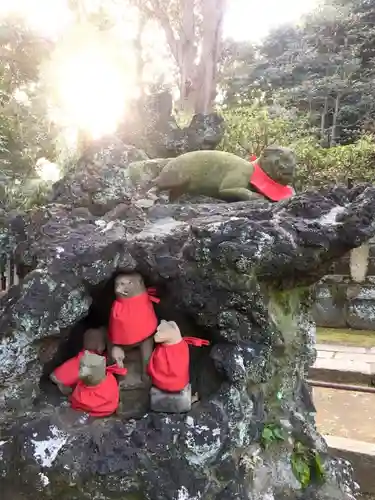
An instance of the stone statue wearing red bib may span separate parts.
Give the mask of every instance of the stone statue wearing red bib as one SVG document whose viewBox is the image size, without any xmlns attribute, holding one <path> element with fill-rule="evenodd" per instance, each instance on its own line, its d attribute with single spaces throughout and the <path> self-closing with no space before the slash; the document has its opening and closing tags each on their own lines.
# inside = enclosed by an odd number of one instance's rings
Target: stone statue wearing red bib
<svg viewBox="0 0 375 500">
<path fill-rule="evenodd" d="M 180 413 L 190 411 L 192 402 L 197 400 L 196 396 L 192 397 L 189 372 L 190 357 L 189 350 L 189 345 L 199 347 L 209 345 L 208 341 L 192 337 L 182 337 L 179 328 L 175 322 L 162 320 L 158 328 L 154 338 L 157 345 L 151 356 L 148 367 L 148 372 L 152 381 L 152 386 L 150 394 L 150 405 L 152 411 L 168 413 Z"/>
<path fill-rule="evenodd" d="M 85 351 L 81 357 L 79 363 L 79 373 L 78 380 L 73 392 L 70 397 L 70 404 L 73 409 L 85 412 L 95 417 L 106 417 L 115 413 L 118 408 L 120 399 L 119 386 L 115 375 L 124 376 L 127 372 L 126 368 L 120 368 L 115 364 L 111 366 L 106 366 L 106 357 Z"/>
<path fill-rule="evenodd" d="M 83 339 L 83 348 L 77 355 L 69 359 L 57 368 L 51 373 L 50 378 L 58 387 L 63 394 L 68 395 L 72 392 L 79 379 L 79 369 L 80 361 L 85 352 L 95 353 L 103 356 L 106 348 L 106 338 L 107 332 L 105 328 L 91 328 L 85 331 Z"/>
<path fill-rule="evenodd" d="M 158 325 L 158 320 L 154 310 L 153 302 L 160 302 L 153 295 L 154 289 L 146 289 L 142 276 L 136 272 L 130 274 L 120 274 L 115 280 L 115 292 L 116 298 L 112 306 L 110 317 L 108 332 L 108 336 L 110 345 L 110 355 L 119 367 L 124 367 L 125 352 L 135 347 L 139 347 L 141 355 L 143 379 L 144 381 L 148 380 L 147 373 L 147 368 L 148 362 L 152 353 L 154 344 L 153 337 Z"/>
<path fill-rule="evenodd" d="M 231 153 L 213 150 L 195 151 L 183 154 L 169 161 L 154 182 L 154 190 L 159 191 L 169 191 L 169 197 L 172 202 L 182 195 L 190 195 L 194 196 L 203 195 L 228 201 L 242 201 L 265 200 L 276 202 L 286 199 L 294 195 L 293 185 L 296 168 L 296 157 L 293 151 L 288 148 L 273 145 L 266 147 L 258 158 L 251 154 L 250 162 Z"/>
</svg>

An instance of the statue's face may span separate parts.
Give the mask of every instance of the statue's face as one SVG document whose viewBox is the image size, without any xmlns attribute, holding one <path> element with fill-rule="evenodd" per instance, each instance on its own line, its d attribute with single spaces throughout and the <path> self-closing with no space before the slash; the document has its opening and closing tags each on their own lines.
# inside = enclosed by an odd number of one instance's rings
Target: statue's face
<svg viewBox="0 0 375 500">
<path fill-rule="evenodd" d="M 106 366 L 105 357 L 90 353 L 86 351 L 84 355 L 80 360 L 79 371 L 79 378 L 84 384 L 89 386 L 93 386 L 97 385 L 103 381 L 106 376 Z"/>
<path fill-rule="evenodd" d="M 116 278 L 115 283 L 115 292 L 116 296 L 120 297 L 125 298 L 133 297 L 142 293 L 145 289 L 142 277 L 138 274 L 134 273 L 132 274 L 124 275 L 120 275 Z"/>
<path fill-rule="evenodd" d="M 296 167 L 296 158 L 293 152 L 289 148 L 271 148 L 264 151 L 260 159 L 260 167 L 274 180 L 283 185 L 289 185 L 293 183 Z"/>
</svg>

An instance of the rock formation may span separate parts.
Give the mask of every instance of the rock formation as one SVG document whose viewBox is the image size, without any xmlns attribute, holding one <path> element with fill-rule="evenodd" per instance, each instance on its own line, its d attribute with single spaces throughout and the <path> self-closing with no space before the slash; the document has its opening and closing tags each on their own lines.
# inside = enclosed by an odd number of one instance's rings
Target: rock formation
<svg viewBox="0 0 375 500">
<path fill-rule="evenodd" d="M 23 499 L 68 500 L 98 499 L 155 500 L 324 500 L 356 498 L 349 464 L 327 456 L 327 446 L 315 428 L 314 407 L 304 376 L 314 360 L 314 324 L 310 312 L 310 286 L 324 275 L 331 263 L 375 234 L 375 187 L 361 186 L 351 189 L 335 188 L 319 192 L 311 191 L 271 206 L 266 202 L 157 204 L 147 210 L 135 205 L 125 159 L 120 174 L 106 180 L 101 196 L 98 184 L 84 198 L 78 188 L 90 175 L 88 171 L 70 174 L 55 192 L 54 203 L 26 214 L 10 214 L 1 221 L 0 254 L 15 253 L 22 280 L 0 299 L 0 485 L 3 500 Z M 147 413 L 147 396 L 129 386 L 121 390 L 122 405 L 116 416 L 98 421 L 73 411 L 47 378 L 57 364 L 80 351 L 84 328 L 105 325 L 112 301 L 113 277 L 116 270 L 141 272 L 147 286 L 156 286 L 161 302 L 156 308 L 159 318 L 176 321 L 183 334 L 208 339 L 212 344 L 191 354 L 191 384 L 200 399 L 186 416 Z M 104 165 L 101 178 L 96 167 L 93 180 L 102 183 L 110 169 Z M 110 156 L 108 152 L 101 156 L 108 165 Z M 129 376 L 136 376 L 136 368 L 129 368 Z"/>
<path fill-rule="evenodd" d="M 169 91 L 164 91 L 145 97 L 142 102 L 135 102 L 120 127 L 119 136 L 125 142 L 144 149 L 151 158 L 160 157 L 174 157 L 191 151 L 215 149 L 223 139 L 225 127 L 223 117 L 215 113 L 194 115 L 189 125 L 183 127 L 179 126 L 173 113 L 173 105 L 172 96 Z"/>
</svg>

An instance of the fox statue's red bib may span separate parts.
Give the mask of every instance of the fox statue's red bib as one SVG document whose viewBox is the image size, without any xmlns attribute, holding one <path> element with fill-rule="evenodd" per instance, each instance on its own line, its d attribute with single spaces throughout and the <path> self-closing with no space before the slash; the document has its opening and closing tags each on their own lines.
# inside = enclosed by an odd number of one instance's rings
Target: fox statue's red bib
<svg viewBox="0 0 375 500">
<path fill-rule="evenodd" d="M 79 380 L 70 398 L 70 404 L 73 409 L 86 412 L 95 417 L 104 417 L 112 415 L 118 409 L 120 395 L 118 382 L 115 377 L 115 373 L 123 376 L 127 374 L 127 369 L 118 367 L 117 365 L 113 365 L 106 368 L 106 374 L 104 380 L 97 385 L 93 386 L 87 385 L 83 381 Z"/>
<path fill-rule="evenodd" d="M 208 345 L 208 341 L 192 337 L 182 337 L 176 323 L 162 321 L 155 336 L 155 341 L 157 345 L 151 356 L 148 367 L 148 373 L 151 378 L 153 386 L 165 392 L 181 392 L 190 382 L 189 372 L 190 357 L 189 352 L 189 345 L 198 347 Z"/>
</svg>

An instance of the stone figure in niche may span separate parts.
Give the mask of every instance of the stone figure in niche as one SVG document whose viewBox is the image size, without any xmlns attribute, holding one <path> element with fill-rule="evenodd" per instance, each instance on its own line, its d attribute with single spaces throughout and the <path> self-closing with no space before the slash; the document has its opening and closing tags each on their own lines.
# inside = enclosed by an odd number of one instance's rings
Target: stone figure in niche
<svg viewBox="0 0 375 500">
<path fill-rule="evenodd" d="M 51 373 L 50 378 L 59 388 L 61 392 L 65 395 L 71 394 L 74 387 L 77 383 L 79 378 L 79 372 L 80 360 L 86 351 L 102 355 L 106 349 L 106 328 L 92 328 L 85 331 L 83 339 L 83 348 L 75 357 L 71 358 L 58 367 Z"/>
<path fill-rule="evenodd" d="M 190 411 L 192 403 L 198 400 L 197 395 L 192 398 L 189 371 L 189 345 L 200 347 L 200 346 L 209 345 L 208 341 L 192 337 L 182 337 L 179 328 L 175 322 L 162 320 L 155 335 L 154 340 L 157 345 L 151 356 L 148 368 L 148 372 L 152 381 L 152 387 L 150 393 L 150 406 L 152 411 L 170 413 L 180 413 Z"/>
<path fill-rule="evenodd" d="M 126 351 L 139 346 L 141 356 L 142 368 L 142 381 L 148 381 L 147 370 L 148 363 L 153 350 L 154 342 L 153 337 L 158 325 L 158 320 L 154 309 L 153 302 L 160 302 L 157 298 L 152 295 L 155 291 L 154 289 L 146 289 L 142 276 L 136 272 L 129 274 L 122 274 L 116 277 L 115 282 L 115 293 L 116 297 L 111 310 L 108 334 L 110 346 L 110 353 L 112 358 L 120 368 L 124 367 L 124 360 L 126 355 Z"/>
<path fill-rule="evenodd" d="M 171 202 L 183 194 L 196 195 L 203 195 L 228 201 L 242 201 L 258 199 L 264 199 L 275 202 L 291 197 L 294 193 L 292 186 L 296 168 L 296 157 L 292 150 L 278 146 L 270 146 L 265 149 L 260 157 L 250 162 L 230 153 L 219 151 L 196 151 L 187 153 L 169 161 L 155 181 L 156 191 L 168 190 Z"/>
<path fill-rule="evenodd" d="M 106 357 L 85 351 L 79 362 L 79 379 L 75 388 L 70 398 L 71 407 L 76 410 L 84 411 L 95 417 L 104 417 L 112 415 L 117 409 L 119 405 L 119 386 L 115 374 L 123 376 L 127 373 L 126 368 L 121 368 L 116 365 L 106 367 Z"/>
</svg>

